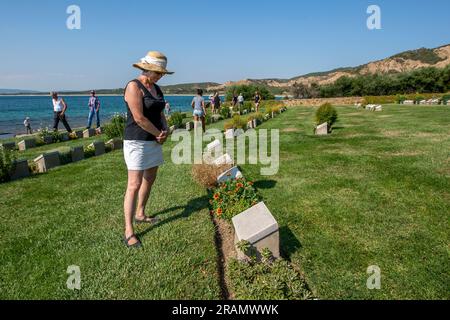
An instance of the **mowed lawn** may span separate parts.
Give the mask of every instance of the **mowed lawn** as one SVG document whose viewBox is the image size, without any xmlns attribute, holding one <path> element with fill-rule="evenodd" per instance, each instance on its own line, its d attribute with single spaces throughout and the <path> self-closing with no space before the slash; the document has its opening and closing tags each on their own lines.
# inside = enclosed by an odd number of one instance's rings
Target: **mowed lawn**
<svg viewBox="0 0 450 320">
<path fill-rule="evenodd" d="M 448 299 L 450 286 L 449 260 L 450 176 L 450 107 L 406 106 L 389 105 L 381 112 L 370 112 L 349 107 L 337 107 L 340 119 L 331 136 L 319 137 L 312 135 L 315 107 L 294 107 L 258 128 L 280 129 L 280 170 L 275 176 L 261 177 L 258 165 L 242 165 L 244 175 L 254 181 L 259 193 L 279 222 L 282 254 L 301 270 L 313 294 L 320 299 Z M 0 299 L 220 299 L 214 229 L 209 217 L 207 192 L 192 181 L 190 165 L 173 165 L 169 159 L 173 143 L 169 142 L 164 147 L 166 163 L 161 169 L 149 202 L 147 213 L 158 216 L 163 220 L 155 227 L 139 226 L 137 230 L 143 241 L 143 250 L 129 250 L 120 243 L 123 230 L 123 214 L 122 205 L 126 182 L 126 170 L 121 150 L 58 168 L 44 175 L 0 185 Z M 71 291 L 66 288 L 67 268 L 72 264 L 81 268 L 81 291 Z M 381 290 L 370 290 L 366 288 L 367 267 L 376 264 L 381 270 Z M 40 150 L 33 150 L 26 156 L 33 156 Z M 223 122 L 213 126 L 223 128 Z"/>
<path fill-rule="evenodd" d="M 387 105 L 382 112 L 371 112 L 350 107 L 337 107 L 339 120 L 331 136 L 320 137 L 312 135 L 315 107 L 292 107 L 289 111 L 262 125 L 261 128 L 280 128 L 280 169 L 277 175 L 269 177 L 259 176 L 259 166 L 243 165 L 246 177 L 256 181 L 256 185 L 281 226 L 281 245 L 284 256 L 301 269 L 313 293 L 320 299 L 449 299 L 450 286 L 449 259 L 450 175 L 450 106 L 407 106 Z M 369 275 L 366 271 L 371 264 L 381 268 L 381 290 L 369 290 L 366 285 Z"/>
<path fill-rule="evenodd" d="M 123 197 L 126 185 L 126 169 L 121 150 L 95 158 L 57 168 L 46 174 L 10 183 L 0 185 L 0 299 L 220 299 L 220 291 L 217 273 L 217 254 L 214 242 L 214 228 L 209 215 L 206 191 L 191 180 L 190 165 L 175 166 L 170 160 L 171 142 L 164 146 L 166 164 L 161 168 L 150 198 L 147 214 L 160 216 L 161 222 L 153 227 L 140 224 L 137 229 L 144 246 L 142 250 L 129 250 L 121 242 L 123 231 Z M 67 268 L 72 265 L 79 266 L 81 273 L 81 291 L 67 290 Z"/>
</svg>

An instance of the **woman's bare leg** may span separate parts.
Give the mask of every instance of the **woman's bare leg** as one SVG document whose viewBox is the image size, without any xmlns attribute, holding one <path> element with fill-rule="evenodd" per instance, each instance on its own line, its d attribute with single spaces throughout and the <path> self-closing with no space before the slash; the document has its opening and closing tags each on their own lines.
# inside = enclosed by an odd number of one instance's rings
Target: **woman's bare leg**
<svg viewBox="0 0 450 320">
<path fill-rule="evenodd" d="M 134 234 L 133 223 L 133 216 L 136 211 L 136 201 L 142 182 L 144 171 L 134 171 L 130 170 L 128 173 L 128 182 L 124 200 L 125 229 L 125 237 L 128 238 Z M 131 245 L 136 244 L 138 240 L 134 238 L 129 240 L 128 244 Z"/>
<path fill-rule="evenodd" d="M 205 117 L 203 117 L 205 116 L 201 117 L 202 127 L 203 132 L 207 131 L 206 130 L 205 121 Z"/>
<path fill-rule="evenodd" d="M 136 211 L 136 218 L 140 220 L 145 219 L 145 208 L 148 201 L 150 195 L 151 189 L 155 181 L 157 174 L 158 166 L 144 171 L 144 173 L 141 186 L 139 191 L 137 208 Z"/>
</svg>

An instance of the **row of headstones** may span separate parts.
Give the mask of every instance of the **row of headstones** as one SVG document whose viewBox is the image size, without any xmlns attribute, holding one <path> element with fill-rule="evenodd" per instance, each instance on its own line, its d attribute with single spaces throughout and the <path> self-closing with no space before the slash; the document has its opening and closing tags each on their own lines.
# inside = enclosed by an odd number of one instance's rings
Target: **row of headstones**
<svg viewBox="0 0 450 320">
<path fill-rule="evenodd" d="M 232 218 L 232 222 L 235 232 L 235 236 L 234 241 L 238 260 L 245 260 L 247 255 L 238 248 L 238 243 L 242 241 L 248 241 L 251 246 L 256 249 L 257 258 L 260 258 L 262 250 L 266 249 L 270 250 L 274 258 L 280 258 L 279 226 L 276 220 L 263 201 L 255 205 Z M 212 162 L 216 165 L 229 164 L 234 167 L 224 172 L 217 177 L 217 182 L 219 185 L 230 180 L 245 178 L 237 166 L 233 166 L 234 162 L 229 154 L 225 154 Z M 206 146 L 209 152 L 221 146 L 220 141 L 216 140 Z"/>
<path fill-rule="evenodd" d="M 35 158 L 33 161 L 36 166 L 39 173 L 44 173 L 53 168 L 61 165 L 60 155 L 58 151 L 53 152 L 45 153 Z M 105 145 L 109 145 L 112 150 L 118 150 L 123 148 L 123 141 L 119 139 L 110 139 L 106 144 L 102 141 L 97 141 L 92 143 L 88 146 L 95 150 L 95 156 L 99 156 L 105 153 Z M 30 176 L 30 173 L 27 159 L 21 160 L 16 160 L 13 167 L 13 171 L 11 173 L 11 180 L 16 180 Z M 76 162 L 80 161 L 84 159 L 84 150 L 83 146 L 79 146 L 71 148 L 71 162 Z"/>
<path fill-rule="evenodd" d="M 247 129 L 252 129 L 256 128 L 259 123 L 258 124 L 257 118 L 247 122 Z M 194 122 L 190 121 L 186 123 L 186 130 L 189 131 L 193 130 L 195 126 Z M 277 113 L 275 112 L 270 113 L 272 114 L 267 114 L 264 116 L 264 120 L 268 120 L 275 117 Z M 215 122 L 219 121 L 220 117 L 221 116 L 216 115 L 212 115 L 213 122 Z M 286 107 L 282 107 L 279 112 L 280 114 L 286 111 L 287 109 Z M 173 132 L 176 128 L 174 126 L 170 128 L 169 132 Z"/>
<path fill-rule="evenodd" d="M 24 151 L 33 148 L 37 146 L 36 139 L 26 139 L 18 142 L 17 147 L 20 151 Z M 88 138 L 92 137 L 101 132 L 101 128 L 99 132 L 95 129 L 87 129 L 83 131 L 82 130 L 74 131 L 78 139 L 79 138 Z M 16 146 L 15 142 L 7 142 L 0 145 L 4 148 L 8 150 L 15 150 Z M 54 142 L 51 136 L 47 136 L 43 138 L 45 144 L 51 144 Z M 65 132 L 61 134 L 62 137 L 62 141 L 69 141 L 69 133 Z"/>
<path fill-rule="evenodd" d="M 417 104 L 422 105 L 438 105 L 442 103 L 444 106 L 445 102 L 446 101 L 439 99 L 430 99 L 428 100 L 422 100 L 417 103 Z M 404 106 L 405 105 L 412 105 L 416 104 L 416 101 L 412 100 L 407 100 L 403 101 Z M 445 103 L 448 105 L 449 105 L 449 100 Z"/>
</svg>

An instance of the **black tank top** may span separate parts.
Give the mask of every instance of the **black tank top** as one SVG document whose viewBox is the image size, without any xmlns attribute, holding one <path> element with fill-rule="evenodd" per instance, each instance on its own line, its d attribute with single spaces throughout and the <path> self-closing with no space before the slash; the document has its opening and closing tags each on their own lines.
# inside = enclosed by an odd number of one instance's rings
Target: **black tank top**
<svg viewBox="0 0 450 320">
<path fill-rule="evenodd" d="M 156 84 L 154 85 L 157 93 L 157 97 L 154 97 L 148 90 L 139 80 L 136 79 L 129 82 L 135 82 L 139 87 L 143 91 L 144 95 L 142 99 L 143 110 L 143 114 L 157 129 L 162 130 L 163 126 L 161 119 L 161 113 L 165 107 L 165 102 L 163 94 L 160 88 Z M 155 136 L 141 128 L 135 121 L 127 102 L 125 101 L 127 108 L 127 121 L 124 136 L 124 140 L 131 140 L 152 141 L 156 140 Z"/>
</svg>

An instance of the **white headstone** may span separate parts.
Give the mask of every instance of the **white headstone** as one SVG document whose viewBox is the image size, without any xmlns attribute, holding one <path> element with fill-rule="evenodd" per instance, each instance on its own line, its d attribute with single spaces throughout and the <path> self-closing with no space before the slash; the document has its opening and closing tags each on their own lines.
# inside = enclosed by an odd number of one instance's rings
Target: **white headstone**
<svg viewBox="0 0 450 320">
<path fill-rule="evenodd" d="M 218 166 L 226 164 L 230 164 L 233 165 L 234 163 L 233 158 L 232 160 L 231 156 L 227 153 L 214 160 L 213 164 L 217 165 Z"/>
<path fill-rule="evenodd" d="M 217 183 L 220 184 L 225 182 L 229 180 L 244 178 L 241 172 L 237 167 L 234 167 L 230 169 L 221 174 L 217 179 Z"/>
<path fill-rule="evenodd" d="M 316 127 L 316 135 L 327 135 L 328 133 L 328 126 L 327 122 L 324 123 Z"/>
<path fill-rule="evenodd" d="M 232 222 L 235 230 L 235 244 L 236 244 L 244 240 L 249 242 L 252 246 L 256 248 L 259 253 L 266 248 L 270 250 L 275 258 L 280 258 L 279 229 L 278 223 L 264 203 L 265 202 L 261 202 L 247 210 L 232 218 Z M 244 259 L 245 257 L 244 253 L 237 249 L 238 257 L 240 259 Z"/>
<path fill-rule="evenodd" d="M 236 129 L 234 132 L 234 137 L 237 137 L 245 133 L 243 129 Z"/>
<path fill-rule="evenodd" d="M 220 141 L 216 139 L 217 140 L 215 140 L 207 145 L 206 149 L 208 150 L 206 151 L 211 151 L 216 149 L 217 148 L 221 148 L 221 143 Z"/>
<path fill-rule="evenodd" d="M 234 129 L 228 129 L 225 133 L 225 139 L 233 139 L 234 137 Z"/>
<path fill-rule="evenodd" d="M 383 106 L 379 105 L 375 107 L 375 111 L 382 111 L 382 107 Z"/>
</svg>

